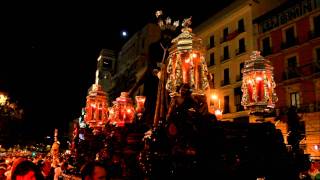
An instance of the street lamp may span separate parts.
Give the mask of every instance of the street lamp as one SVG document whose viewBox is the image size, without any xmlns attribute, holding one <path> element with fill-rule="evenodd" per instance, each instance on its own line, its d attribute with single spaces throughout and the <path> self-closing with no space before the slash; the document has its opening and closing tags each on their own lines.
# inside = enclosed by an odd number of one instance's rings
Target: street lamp
<svg viewBox="0 0 320 180">
<path fill-rule="evenodd" d="M 220 100 L 216 94 L 212 94 L 211 97 L 212 102 L 213 100 L 213 105 L 211 107 L 214 112 L 215 115 L 218 120 L 222 119 L 222 111 L 220 105 Z M 218 101 L 218 108 L 216 105 L 215 101 Z"/>
<path fill-rule="evenodd" d="M 0 105 L 2 106 L 6 104 L 8 97 L 9 96 L 5 96 L 7 95 L 1 93 L 0 96 Z"/>
</svg>

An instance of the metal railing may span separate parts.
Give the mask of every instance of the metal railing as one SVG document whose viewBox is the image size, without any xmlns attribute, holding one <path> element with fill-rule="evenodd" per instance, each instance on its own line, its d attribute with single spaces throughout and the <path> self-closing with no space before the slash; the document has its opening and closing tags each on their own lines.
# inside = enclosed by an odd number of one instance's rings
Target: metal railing
<svg viewBox="0 0 320 180">
<path fill-rule="evenodd" d="M 221 81 L 221 86 L 225 86 L 230 84 L 230 80 L 228 79 L 224 80 Z"/>
<path fill-rule="evenodd" d="M 270 48 L 264 48 L 260 51 L 262 52 L 262 56 L 267 56 L 273 53 L 272 48 L 273 47 L 268 47 Z"/>
<path fill-rule="evenodd" d="M 282 51 L 284 49 L 286 49 L 299 44 L 299 42 L 297 38 L 298 37 L 295 37 L 291 39 L 286 41 L 287 42 L 283 42 L 281 43 L 281 47 Z"/>
<path fill-rule="evenodd" d="M 286 68 L 284 72 L 283 73 L 283 81 L 299 77 L 304 77 L 312 75 L 318 73 L 320 73 L 320 61 L 318 60 L 319 61 L 310 60 L 308 64 L 303 65 L 294 67 L 290 67 Z"/>
<path fill-rule="evenodd" d="M 309 34 L 309 40 L 314 39 L 318 37 L 320 37 L 320 31 L 310 31 Z"/>
<path fill-rule="evenodd" d="M 315 101 L 315 102 L 303 104 L 299 104 L 296 106 L 298 114 L 299 113 L 305 113 L 320 112 L 320 101 Z M 286 115 L 288 111 L 289 107 L 290 106 L 282 106 L 280 107 L 276 107 L 275 115 L 280 116 L 278 115 L 282 116 L 280 115 Z"/>
<path fill-rule="evenodd" d="M 221 62 L 223 62 L 231 58 L 230 57 L 229 55 L 223 55 L 225 56 L 221 56 Z"/>
<path fill-rule="evenodd" d="M 243 75 L 236 75 L 236 80 L 237 82 L 242 81 Z"/>
<path fill-rule="evenodd" d="M 239 55 L 246 52 L 246 48 L 244 47 L 242 48 L 236 49 L 235 54 L 238 55 Z"/>
</svg>

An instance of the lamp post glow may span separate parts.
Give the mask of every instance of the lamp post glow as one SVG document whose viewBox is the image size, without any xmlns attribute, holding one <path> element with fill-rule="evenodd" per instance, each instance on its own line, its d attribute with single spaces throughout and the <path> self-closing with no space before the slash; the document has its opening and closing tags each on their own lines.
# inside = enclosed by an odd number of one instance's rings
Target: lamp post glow
<svg viewBox="0 0 320 180">
<path fill-rule="evenodd" d="M 211 97 L 212 102 L 213 100 L 213 105 L 211 107 L 213 112 L 216 116 L 218 120 L 222 119 L 222 111 L 220 105 L 220 103 L 221 105 L 220 100 L 216 94 L 212 94 Z M 218 101 L 218 106 L 216 106 L 215 102 Z"/>
<path fill-rule="evenodd" d="M 0 94 L 0 104 L 1 106 L 5 105 L 8 98 L 6 95 L 2 94 Z"/>
</svg>

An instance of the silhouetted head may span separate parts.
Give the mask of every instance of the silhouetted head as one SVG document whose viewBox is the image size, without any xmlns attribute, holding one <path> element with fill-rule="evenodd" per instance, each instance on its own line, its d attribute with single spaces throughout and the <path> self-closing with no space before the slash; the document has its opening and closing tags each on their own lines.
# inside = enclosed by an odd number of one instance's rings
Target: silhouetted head
<svg viewBox="0 0 320 180">
<path fill-rule="evenodd" d="M 40 180 L 44 179 L 39 168 L 32 162 L 28 160 L 24 159 L 17 159 L 13 164 L 11 178 L 13 180 L 21 179 L 36 180 Z"/>
<path fill-rule="evenodd" d="M 81 172 L 82 180 L 106 180 L 107 178 L 107 171 L 104 165 L 98 162 L 90 162 L 86 164 L 81 168 Z"/>
</svg>

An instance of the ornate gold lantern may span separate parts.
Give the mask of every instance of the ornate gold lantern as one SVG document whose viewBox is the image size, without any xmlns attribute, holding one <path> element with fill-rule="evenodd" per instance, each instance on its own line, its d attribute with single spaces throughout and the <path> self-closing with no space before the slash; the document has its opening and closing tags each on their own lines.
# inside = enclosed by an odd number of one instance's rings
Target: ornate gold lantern
<svg viewBox="0 0 320 180">
<path fill-rule="evenodd" d="M 249 109 L 252 114 L 257 114 L 267 112 L 275 107 L 275 102 L 277 101 L 277 97 L 274 89 L 276 85 L 274 81 L 273 74 L 273 67 L 269 60 L 265 59 L 261 56 L 259 51 L 253 51 L 251 56 L 249 60 L 245 61 L 245 64 L 243 70 L 243 74 L 242 89 L 243 95 L 241 103 L 245 109 Z"/>
<path fill-rule="evenodd" d="M 108 121 L 108 112 L 107 97 L 107 93 L 103 90 L 102 86 L 98 84 L 98 72 L 97 70 L 96 77 L 96 83 L 92 85 L 92 86 L 89 90 L 89 92 L 87 98 L 85 110 L 86 112 L 84 119 L 87 125 L 88 123 L 89 127 L 93 129 L 93 133 L 95 134 L 102 130 Z"/>
<path fill-rule="evenodd" d="M 177 95 L 177 88 L 185 83 L 189 84 L 192 89 L 193 94 L 197 94 L 204 95 L 206 90 L 209 86 L 207 76 L 208 72 L 206 63 L 205 58 L 203 54 L 204 50 L 201 39 L 197 37 L 192 33 L 192 29 L 188 27 L 191 25 L 191 18 L 184 20 L 183 24 L 182 33 L 172 40 L 173 46 L 170 48 L 169 53 L 167 70 L 168 74 L 168 78 L 166 86 L 166 89 L 170 92 L 170 96 L 174 96 Z"/>
<path fill-rule="evenodd" d="M 133 104 L 132 99 L 129 97 L 128 92 L 121 92 L 121 93 L 120 97 L 116 98 L 116 101 L 112 102 L 115 104 L 110 109 L 110 113 L 109 118 L 110 122 L 115 124 L 119 126 L 124 126 L 125 124 L 129 124 L 133 122 L 135 115 L 135 110 Z"/>
</svg>

